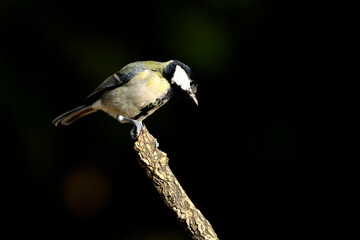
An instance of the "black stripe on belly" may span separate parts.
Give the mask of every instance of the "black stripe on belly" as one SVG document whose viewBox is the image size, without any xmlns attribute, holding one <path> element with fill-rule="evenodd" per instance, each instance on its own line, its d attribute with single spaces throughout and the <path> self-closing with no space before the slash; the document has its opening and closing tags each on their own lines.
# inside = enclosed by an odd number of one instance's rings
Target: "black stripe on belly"
<svg viewBox="0 0 360 240">
<path fill-rule="evenodd" d="M 151 110 L 155 109 L 153 108 L 158 108 L 162 106 L 164 104 L 171 98 L 172 94 L 172 92 L 170 88 L 169 90 L 163 97 L 159 98 L 157 98 L 155 102 L 151 104 L 146 105 L 145 107 L 141 108 L 140 113 L 133 118 L 136 120 L 140 118 L 140 117 L 147 116 Z"/>
<path fill-rule="evenodd" d="M 155 106 L 151 104 L 152 105 L 148 105 L 144 107 L 141 109 L 139 114 L 134 117 L 135 120 L 139 119 L 140 117 L 147 116 L 149 112 L 150 111 L 156 107 L 157 106 Z"/>
</svg>

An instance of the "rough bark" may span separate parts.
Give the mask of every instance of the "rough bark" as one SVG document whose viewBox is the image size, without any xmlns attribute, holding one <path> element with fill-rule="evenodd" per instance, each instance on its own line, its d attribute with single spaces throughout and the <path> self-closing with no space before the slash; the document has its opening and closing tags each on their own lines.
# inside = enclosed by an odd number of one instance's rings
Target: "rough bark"
<svg viewBox="0 0 360 240">
<path fill-rule="evenodd" d="M 168 207 L 174 212 L 178 220 L 190 234 L 193 239 L 202 240 L 216 240 L 218 238 L 210 223 L 195 206 L 189 198 L 172 172 L 168 164 L 169 160 L 166 153 L 159 150 L 156 146 L 156 141 L 144 126 L 143 130 L 135 143 L 135 149 L 139 156 L 139 164 L 143 167 L 159 193 Z"/>
</svg>

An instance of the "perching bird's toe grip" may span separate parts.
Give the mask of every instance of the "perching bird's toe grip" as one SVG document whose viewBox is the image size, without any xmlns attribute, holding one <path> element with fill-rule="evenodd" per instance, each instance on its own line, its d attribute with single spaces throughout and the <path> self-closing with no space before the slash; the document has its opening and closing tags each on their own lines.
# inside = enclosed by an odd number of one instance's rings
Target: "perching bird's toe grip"
<svg viewBox="0 0 360 240">
<path fill-rule="evenodd" d="M 126 118 L 121 115 L 118 115 L 117 118 L 121 123 L 130 123 L 134 125 L 130 133 L 132 139 L 137 139 L 139 136 L 143 128 L 143 126 L 142 122 L 132 119 Z"/>
<path fill-rule="evenodd" d="M 137 139 L 139 136 L 143 128 L 143 126 L 141 122 L 135 120 L 134 122 L 134 126 L 130 132 L 131 138 L 133 139 Z"/>
</svg>

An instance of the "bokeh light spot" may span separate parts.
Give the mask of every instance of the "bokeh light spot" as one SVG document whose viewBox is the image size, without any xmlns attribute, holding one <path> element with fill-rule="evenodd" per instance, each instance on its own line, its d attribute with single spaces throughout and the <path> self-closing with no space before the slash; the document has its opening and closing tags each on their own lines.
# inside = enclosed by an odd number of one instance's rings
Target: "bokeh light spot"
<svg viewBox="0 0 360 240">
<path fill-rule="evenodd" d="M 70 170 L 65 178 L 63 186 L 63 198 L 66 206 L 70 213 L 78 217 L 84 218 L 96 216 L 102 213 L 105 207 L 109 204 L 111 197 L 111 187 L 110 183 L 103 174 L 97 169 L 93 167 L 84 166 L 86 167 L 80 167 Z"/>
</svg>

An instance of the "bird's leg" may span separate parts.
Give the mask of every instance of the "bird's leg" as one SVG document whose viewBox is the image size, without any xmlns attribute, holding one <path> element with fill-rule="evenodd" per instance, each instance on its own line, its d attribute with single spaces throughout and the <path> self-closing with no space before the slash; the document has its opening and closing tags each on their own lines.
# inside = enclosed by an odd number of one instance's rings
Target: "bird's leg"
<svg viewBox="0 0 360 240">
<path fill-rule="evenodd" d="M 143 126 L 142 122 L 135 120 L 123 117 L 124 116 L 118 115 L 117 119 L 122 123 L 130 123 L 134 125 L 134 126 L 131 131 L 130 134 L 132 138 L 133 139 L 137 139 L 139 137 L 140 133 L 143 128 Z M 159 146 L 159 144 L 155 138 L 150 134 L 150 136 L 154 138 L 156 143 L 156 148 L 160 147 Z"/>
<path fill-rule="evenodd" d="M 143 127 L 142 123 L 139 121 L 123 117 L 124 116 L 118 115 L 117 118 L 121 123 L 130 123 L 134 125 L 133 129 L 131 130 L 130 134 L 132 138 L 133 139 L 137 139 L 140 134 L 141 131 Z"/>
</svg>

